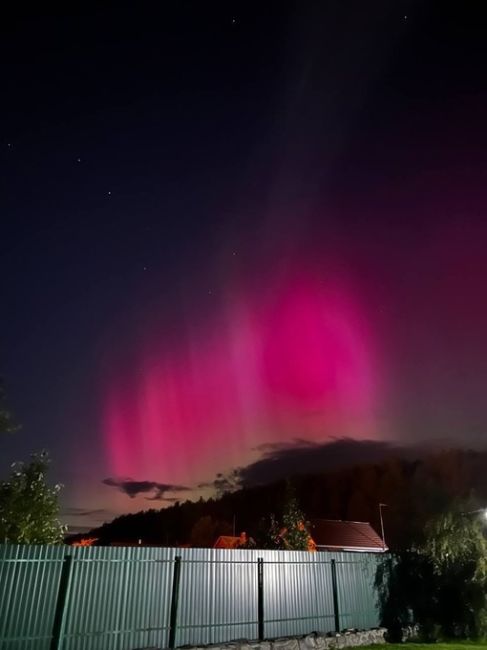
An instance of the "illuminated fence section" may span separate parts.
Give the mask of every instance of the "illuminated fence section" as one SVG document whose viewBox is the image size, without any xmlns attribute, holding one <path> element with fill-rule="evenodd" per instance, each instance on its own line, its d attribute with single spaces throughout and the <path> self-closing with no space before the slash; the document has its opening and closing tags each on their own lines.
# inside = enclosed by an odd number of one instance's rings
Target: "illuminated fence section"
<svg viewBox="0 0 487 650">
<path fill-rule="evenodd" d="M 327 554 L 317 553 L 269 552 L 263 554 L 264 564 L 264 614 L 265 636 L 270 638 L 305 634 L 311 631 L 329 631 L 334 629 L 333 589 L 330 568 L 330 559 L 325 558 Z"/>
<path fill-rule="evenodd" d="M 194 549 L 187 549 L 182 554 L 180 596 L 175 645 L 218 643 L 240 638 L 256 639 L 258 635 L 258 615 L 257 552 L 240 550 Z"/>
<path fill-rule="evenodd" d="M 349 628 L 367 629 L 379 625 L 374 584 L 376 570 L 383 557 L 375 554 L 347 553 L 315 553 L 280 551 L 194 549 L 131 547 L 68 547 L 0 545 L 0 650 L 134 650 L 138 648 L 165 648 L 223 642 L 244 638 L 252 640 L 305 634 L 314 631 L 326 632 Z"/>
</svg>

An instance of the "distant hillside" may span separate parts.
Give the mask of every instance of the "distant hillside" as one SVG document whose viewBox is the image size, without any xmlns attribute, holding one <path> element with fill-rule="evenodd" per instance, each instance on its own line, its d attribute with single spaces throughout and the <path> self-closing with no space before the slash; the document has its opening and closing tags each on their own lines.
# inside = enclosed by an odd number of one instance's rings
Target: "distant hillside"
<svg viewBox="0 0 487 650">
<path fill-rule="evenodd" d="M 392 549 L 404 547 L 421 538 L 424 523 L 431 515 L 448 509 L 456 502 L 464 502 L 469 510 L 487 506 L 487 452 L 452 449 L 446 451 L 426 454 L 417 459 L 398 457 L 312 475 L 299 475 L 291 479 L 306 518 L 322 518 L 370 521 L 379 532 L 378 503 L 386 503 L 389 507 L 383 510 L 386 540 Z M 258 540 L 270 514 L 279 514 L 284 504 L 285 482 L 279 481 L 269 485 L 244 489 L 205 501 L 177 503 L 166 509 L 145 511 L 122 516 L 90 532 L 102 545 L 117 542 L 137 542 L 140 538 L 143 543 L 167 546 L 190 544 L 194 546 L 210 546 L 218 534 L 232 534 L 234 522 L 237 534 L 244 530 Z"/>
</svg>

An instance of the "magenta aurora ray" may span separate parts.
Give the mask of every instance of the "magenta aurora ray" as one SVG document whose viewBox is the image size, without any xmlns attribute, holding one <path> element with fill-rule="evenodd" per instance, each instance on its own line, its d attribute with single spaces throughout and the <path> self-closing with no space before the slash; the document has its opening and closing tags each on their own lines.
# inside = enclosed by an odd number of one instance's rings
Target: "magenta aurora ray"
<svg viewBox="0 0 487 650">
<path fill-rule="evenodd" d="M 217 319 L 208 316 L 205 323 L 195 323 L 181 332 L 175 344 L 167 344 L 162 334 L 151 333 L 136 352 L 134 365 L 126 368 L 122 376 L 111 377 L 105 391 L 102 423 L 112 474 L 122 476 L 163 476 L 174 483 L 205 475 L 239 462 L 259 443 L 288 440 L 298 437 L 313 440 L 322 440 L 329 436 L 375 437 L 377 433 L 375 418 L 380 366 L 377 346 L 364 308 L 349 281 L 336 277 L 322 277 L 317 269 L 305 269 L 301 266 L 283 274 L 275 273 L 273 279 L 260 289 L 229 291 Z"/>
</svg>

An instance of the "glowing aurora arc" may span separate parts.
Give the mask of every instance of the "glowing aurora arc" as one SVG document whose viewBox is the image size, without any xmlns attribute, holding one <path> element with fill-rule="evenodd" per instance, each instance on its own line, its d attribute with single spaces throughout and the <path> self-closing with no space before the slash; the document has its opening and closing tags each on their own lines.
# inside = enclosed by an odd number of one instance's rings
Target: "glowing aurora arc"
<svg viewBox="0 0 487 650">
<path fill-rule="evenodd" d="M 241 291 L 236 299 L 228 301 L 218 325 L 210 321 L 180 340 L 175 350 L 166 350 L 159 340 L 147 340 L 139 353 L 138 366 L 127 369 L 123 377 L 113 377 L 105 394 L 103 420 L 107 449 L 113 474 L 122 476 L 151 477 L 164 476 L 165 480 L 184 483 L 243 462 L 255 445 L 265 442 L 286 441 L 296 437 L 322 441 L 329 436 L 373 437 L 377 387 L 377 354 L 366 317 L 350 289 L 340 282 L 325 282 L 311 274 L 297 274 L 294 278 L 276 282 L 264 291 Z"/>
</svg>

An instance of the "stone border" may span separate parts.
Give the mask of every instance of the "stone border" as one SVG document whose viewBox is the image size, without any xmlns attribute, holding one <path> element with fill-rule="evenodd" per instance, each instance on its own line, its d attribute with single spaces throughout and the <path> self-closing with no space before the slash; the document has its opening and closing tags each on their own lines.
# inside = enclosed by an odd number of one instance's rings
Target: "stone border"
<svg viewBox="0 0 487 650">
<path fill-rule="evenodd" d="M 336 650 L 355 647 L 382 644 L 386 643 L 385 635 L 387 631 L 386 628 L 375 628 L 368 630 L 345 630 L 340 633 L 326 633 L 314 632 L 306 636 L 281 638 L 259 642 L 255 641 L 240 640 L 221 644 L 214 644 L 203 646 L 182 646 L 186 650 Z M 138 650 L 160 650 L 156 647 L 138 648 Z"/>
<path fill-rule="evenodd" d="M 328 634 L 316 632 L 302 637 L 293 637 L 279 638 L 274 640 L 259 642 L 236 642 L 225 644 L 208 646 L 208 650 L 327 650 L 331 650 L 379 644 L 386 644 L 385 635 L 387 630 L 384 628 L 377 628 L 369 630 L 346 630 L 340 633 L 328 633 Z M 203 648 L 195 648 L 191 650 L 203 650 Z"/>
</svg>

